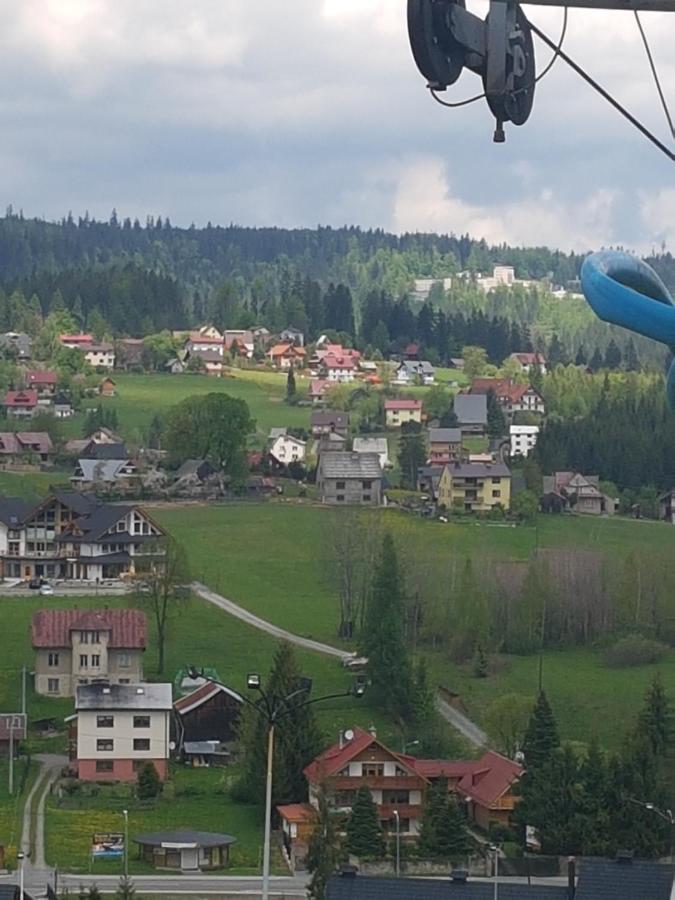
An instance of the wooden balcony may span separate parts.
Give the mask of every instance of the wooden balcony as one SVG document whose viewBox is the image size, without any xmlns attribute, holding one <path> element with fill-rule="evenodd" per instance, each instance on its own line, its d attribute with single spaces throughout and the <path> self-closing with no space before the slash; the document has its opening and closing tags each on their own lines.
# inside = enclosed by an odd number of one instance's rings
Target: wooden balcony
<svg viewBox="0 0 675 900">
<path fill-rule="evenodd" d="M 425 783 L 420 776 L 402 776 L 338 776 L 330 779 L 330 786 L 333 791 L 356 790 L 366 785 L 370 790 L 424 790 Z"/>
</svg>

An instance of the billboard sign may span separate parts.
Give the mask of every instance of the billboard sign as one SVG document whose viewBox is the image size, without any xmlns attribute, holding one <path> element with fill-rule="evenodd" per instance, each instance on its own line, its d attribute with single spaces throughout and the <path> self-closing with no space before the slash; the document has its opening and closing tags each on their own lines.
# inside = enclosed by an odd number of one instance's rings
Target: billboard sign
<svg viewBox="0 0 675 900">
<path fill-rule="evenodd" d="M 91 854 L 93 858 L 100 859 L 118 859 L 124 857 L 124 835 L 121 833 L 95 833 L 92 838 L 92 845 Z"/>
</svg>

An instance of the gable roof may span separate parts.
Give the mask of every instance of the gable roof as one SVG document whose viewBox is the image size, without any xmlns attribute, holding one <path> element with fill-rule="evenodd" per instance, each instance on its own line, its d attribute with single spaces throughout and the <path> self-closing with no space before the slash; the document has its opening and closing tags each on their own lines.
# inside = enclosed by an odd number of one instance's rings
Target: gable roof
<svg viewBox="0 0 675 900">
<path fill-rule="evenodd" d="M 382 470 L 378 454 L 369 452 L 361 453 L 350 451 L 335 450 L 321 455 L 319 467 L 323 477 L 331 479 L 382 479 Z"/>
<path fill-rule="evenodd" d="M 145 649 L 147 624 L 145 614 L 139 610 L 122 608 L 101 610 L 85 610 L 74 608 L 72 609 L 51 609 L 38 611 L 33 614 L 31 627 L 32 645 L 35 649 L 42 648 L 66 648 L 70 646 L 70 631 L 75 630 L 94 630 L 110 632 L 109 647 L 115 649 Z"/>
<path fill-rule="evenodd" d="M 84 459 L 99 460 L 126 460 L 130 459 L 127 449 L 123 443 L 99 443 L 93 441 L 89 443 L 83 456 Z"/>
<path fill-rule="evenodd" d="M 356 877 L 348 877 L 333 875 L 328 881 L 326 900 L 446 900 L 456 898 L 463 900 L 494 900 L 494 883 L 490 881 L 481 882 L 469 880 L 464 883 L 455 883 L 448 877 L 439 879 L 429 878 Z M 515 884 L 502 881 L 499 884 L 499 900 L 569 900 L 567 887 L 542 885 Z M 643 900 L 642 896 L 636 896 L 634 900 Z"/>
<path fill-rule="evenodd" d="M 459 783 L 458 788 L 465 793 L 475 801 L 488 808 L 495 804 L 509 788 L 516 781 L 524 774 L 524 767 L 494 751 L 488 751 L 480 759 L 475 767 L 470 767 Z"/>
<path fill-rule="evenodd" d="M 310 420 L 312 426 L 326 426 L 347 427 L 349 424 L 349 415 L 347 412 L 328 410 L 322 411 L 312 411 Z"/>
<path fill-rule="evenodd" d="M 221 693 L 225 693 L 240 703 L 244 702 L 241 695 L 221 684 L 217 684 L 208 681 L 193 691 L 175 701 L 174 706 L 174 710 L 181 715 L 185 715 L 191 712 Z"/>
<path fill-rule="evenodd" d="M 43 370 L 34 370 L 26 372 L 26 380 L 29 386 L 35 384 L 52 385 L 56 385 L 58 378 L 57 373 L 53 371 Z"/>
<path fill-rule="evenodd" d="M 423 405 L 421 400 L 411 399 L 396 399 L 385 401 L 384 405 L 385 411 L 404 410 L 421 410 Z"/>
<path fill-rule="evenodd" d="M 511 355 L 524 365 L 546 365 L 546 358 L 542 353 L 536 352 L 516 352 Z"/>
<path fill-rule="evenodd" d="M 354 452 L 363 453 L 376 453 L 379 455 L 384 454 L 388 456 L 388 442 L 386 438 L 379 438 L 357 437 L 353 441 L 353 448 Z"/>
<path fill-rule="evenodd" d="M 438 443 L 461 444 L 462 440 L 462 436 L 461 429 L 457 428 L 431 428 L 429 431 L 429 439 L 430 443 Z"/>
<path fill-rule="evenodd" d="M 0 432 L 0 454 L 15 454 L 27 452 L 49 453 L 54 449 L 49 434 L 45 432 Z"/>
<path fill-rule="evenodd" d="M 430 375 L 434 375 L 434 368 L 428 360 L 419 361 L 415 360 L 405 360 L 399 365 L 398 369 L 405 369 L 412 374 Z"/>
<path fill-rule="evenodd" d="M 7 391 L 3 404 L 7 407 L 24 407 L 22 406 L 35 407 L 38 403 L 38 396 L 37 391 L 33 390 Z"/>
<path fill-rule="evenodd" d="M 108 459 L 104 460 L 84 459 L 79 459 L 72 479 L 95 483 L 110 483 L 116 481 L 118 478 L 129 477 L 136 472 L 130 473 L 122 471 L 128 466 L 133 464 L 127 459 Z"/>
<path fill-rule="evenodd" d="M 374 744 L 394 757 L 412 774 L 419 774 L 411 763 L 412 758 L 397 754 L 389 749 L 371 733 L 357 727 L 353 729 L 354 735 L 353 740 L 342 743 L 338 742 L 327 748 L 305 767 L 303 773 L 308 781 L 313 784 L 319 783 L 322 779 L 331 777 L 337 774 L 353 759 Z"/>
<path fill-rule="evenodd" d="M 0 522 L 10 527 L 20 526 L 33 510 L 34 506 L 19 498 L 12 498 L 8 497 L 0 499 Z"/>
<path fill-rule="evenodd" d="M 454 400 L 454 411 L 460 424 L 468 425 L 472 424 L 483 425 L 487 425 L 487 399 L 485 395 L 458 394 Z"/>
<path fill-rule="evenodd" d="M 166 683 L 110 684 L 94 682 L 77 686 L 75 704 L 76 710 L 116 710 L 128 709 L 149 710 L 172 710 L 172 684 Z"/>
<path fill-rule="evenodd" d="M 509 477 L 513 474 L 506 465 L 502 463 L 454 463 L 445 466 L 453 478 Z"/>
</svg>

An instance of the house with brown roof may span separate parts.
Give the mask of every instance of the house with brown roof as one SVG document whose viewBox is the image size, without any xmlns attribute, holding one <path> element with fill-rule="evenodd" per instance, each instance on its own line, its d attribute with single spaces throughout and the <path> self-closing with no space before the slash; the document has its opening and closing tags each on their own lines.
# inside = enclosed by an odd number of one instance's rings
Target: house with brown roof
<svg viewBox="0 0 675 900">
<path fill-rule="evenodd" d="M 185 761 L 194 766 L 209 765 L 214 758 L 220 756 L 222 762 L 226 746 L 235 741 L 238 734 L 240 717 L 243 700 L 239 694 L 223 685 L 208 681 L 174 702 L 174 718 L 177 752 Z"/>
<path fill-rule="evenodd" d="M 540 394 L 530 384 L 518 384 L 507 378 L 478 378 L 473 380 L 470 390 L 471 395 L 487 395 L 490 391 L 494 392 L 496 398 L 506 415 L 511 417 L 518 412 L 531 412 L 541 415 L 545 415 L 545 404 Z"/>
<path fill-rule="evenodd" d="M 540 352 L 517 352 L 510 355 L 509 359 L 515 361 L 520 365 L 521 369 L 524 373 L 529 373 L 533 371 L 537 371 L 544 376 L 548 370 L 546 357 Z"/>
<path fill-rule="evenodd" d="M 57 373 L 53 371 L 43 370 L 33 370 L 27 372 L 25 377 L 26 385 L 29 389 L 37 390 L 40 395 L 47 396 L 55 395 L 58 379 Z"/>
<path fill-rule="evenodd" d="M 385 401 L 384 405 L 385 415 L 385 423 L 387 428 L 399 428 L 403 425 L 411 422 L 422 423 L 422 415 L 423 405 L 421 400 L 413 399 L 395 399 Z"/>
<path fill-rule="evenodd" d="M 305 349 L 289 342 L 275 344 L 267 350 L 266 356 L 275 367 L 281 370 L 288 370 L 292 365 L 295 369 L 304 365 L 306 353 Z"/>
<path fill-rule="evenodd" d="M 55 451 L 49 434 L 45 432 L 23 432 L 0 432 L 0 462 L 7 464 L 14 464 L 33 460 L 43 463 L 50 462 Z"/>
<path fill-rule="evenodd" d="M 618 508 L 618 500 L 603 493 L 601 489 L 599 475 L 584 475 L 580 473 L 559 471 L 543 477 L 543 492 L 544 498 L 548 498 L 544 506 L 550 506 L 556 496 L 560 498 L 563 508 L 570 507 L 575 513 L 594 515 L 614 515 Z"/>
<path fill-rule="evenodd" d="M 101 382 L 99 386 L 99 395 L 106 397 L 112 397 L 116 396 L 116 383 L 112 377 L 106 377 Z"/>
<path fill-rule="evenodd" d="M 88 610 L 73 608 L 69 609 L 44 609 L 33 614 L 31 630 L 32 646 L 36 653 L 35 664 L 35 689 L 38 694 L 56 697 L 74 696 L 77 686 L 98 681 L 120 684 L 136 683 L 143 680 L 143 656 L 146 646 L 147 627 L 145 613 L 134 609 L 116 609 Z"/>
</svg>

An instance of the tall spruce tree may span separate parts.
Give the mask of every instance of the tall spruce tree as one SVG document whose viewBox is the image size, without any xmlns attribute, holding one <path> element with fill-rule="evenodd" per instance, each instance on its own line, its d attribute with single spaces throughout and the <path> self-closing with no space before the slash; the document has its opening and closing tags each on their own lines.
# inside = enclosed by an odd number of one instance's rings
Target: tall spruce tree
<svg viewBox="0 0 675 900">
<path fill-rule="evenodd" d="M 381 859 L 385 854 L 385 841 L 379 821 L 378 810 L 368 787 L 364 786 L 358 790 L 346 828 L 346 848 L 349 853 L 361 859 Z"/>
<path fill-rule="evenodd" d="M 642 709 L 638 717 L 637 730 L 648 742 L 655 757 L 663 757 L 667 750 L 671 735 L 668 700 L 661 676 L 657 671 L 647 689 Z"/>
<path fill-rule="evenodd" d="M 538 695 L 524 738 L 523 749 L 527 771 L 542 767 L 560 745 L 560 741 L 556 722 L 545 693 L 542 689 Z"/>
<path fill-rule="evenodd" d="M 404 718 L 411 717 L 414 690 L 405 633 L 405 606 L 403 577 L 399 569 L 397 554 L 392 536 L 387 533 L 384 537 L 380 556 L 376 564 L 366 614 L 363 636 L 363 650 L 369 661 L 369 669 L 375 698 L 389 711 Z"/>
<path fill-rule="evenodd" d="M 506 431 L 506 420 L 501 406 L 497 398 L 495 391 L 489 390 L 487 394 L 487 421 L 488 435 L 492 438 L 501 438 Z"/>
<path fill-rule="evenodd" d="M 308 889 L 308 895 L 311 900 L 324 900 L 327 882 L 337 867 L 340 856 L 340 841 L 335 818 L 331 810 L 325 788 L 321 786 L 318 793 L 318 817 L 308 845 L 307 867 L 312 876 Z"/>
<path fill-rule="evenodd" d="M 305 706 L 279 718 L 275 727 L 275 744 L 273 776 L 273 801 L 275 805 L 302 801 L 307 798 L 307 783 L 302 773 L 304 768 L 321 750 L 323 741 L 314 717 L 312 707 Z M 262 803 L 264 799 L 267 758 L 267 744 L 268 724 L 266 715 L 247 707 L 242 726 L 242 735 L 244 771 L 236 790 L 241 798 L 254 803 Z M 279 646 L 275 655 L 272 669 L 264 686 L 265 692 L 274 704 L 278 704 L 297 688 L 301 675 L 293 648 L 289 643 L 283 642 Z"/>
<path fill-rule="evenodd" d="M 287 378 L 286 391 L 286 397 L 288 402 L 292 402 L 295 398 L 296 394 L 296 382 L 293 367 L 291 366 L 289 370 Z"/>
<path fill-rule="evenodd" d="M 424 858 L 457 861 L 465 857 L 471 847 L 471 840 L 466 827 L 466 821 L 454 797 L 448 790 L 447 780 L 440 779 L 428 789 L 423 812 L 418 850 Z"/>
</svg>

